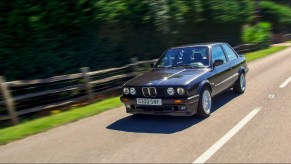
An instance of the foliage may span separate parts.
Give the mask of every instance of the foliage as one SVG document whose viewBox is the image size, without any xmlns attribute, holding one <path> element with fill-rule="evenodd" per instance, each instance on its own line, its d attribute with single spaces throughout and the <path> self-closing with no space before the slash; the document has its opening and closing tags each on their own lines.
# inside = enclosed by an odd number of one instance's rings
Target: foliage
<svg viewBox="0 0 291 164">
<path fill-rule="evenodd" d="M 243 30 L 242 39 L 244 43 L 252 43 L 258 45 L 260 49 L 265 48 L 269 46 L 271 41 L 271 24 L 266 22 L 261 22 L 253 26 L 245 26 Z"/>
<path fill-rule="evenodd" d="M 287 6 L 273 2 L 269 1 L 263 1 L 259 3 L 259 6 L 261 10 L 263 18 L 262 16 L 262 18 L 263 20 L 268 21 L 272 23 L 274 27 L 274 32 L 277 33 L 283 30 L 284 31 L 286 31 L 291 32 L 290 30 L 291 24 L 291 8 Z"/>
<path fill-rule="evenodd" d="M 142 0 L 138 1 L 118 0 L 86 0 L 64 1 L 60 0 L 40 1 L 31 0 L 19 1 L 1 0 L 0 6 L 0 75 L 4 75 L 9 80 L 29 79 L 42 78 L 63 74 L 78 72 L 80 67 L 87 66 L 94 70 L 120 66 L 128 63 L 130 57 L 136 56 L 140 59 L 149 59 L 156 58 L 167 48 L 174 45 L 186 44 L 198 42 L 224 41 L 239 45 L 240 39 L 240 30 L 242 25 L 252 20 L 254 11 L 253 0 L 234 0 L 230 1 L 218 0 Z"/>
<path fill-rule="evenodd" d="M 291 7 L 291 1 L 287 0 L 269 0 L 278 4 L 279 4 Z"/>
</svg>

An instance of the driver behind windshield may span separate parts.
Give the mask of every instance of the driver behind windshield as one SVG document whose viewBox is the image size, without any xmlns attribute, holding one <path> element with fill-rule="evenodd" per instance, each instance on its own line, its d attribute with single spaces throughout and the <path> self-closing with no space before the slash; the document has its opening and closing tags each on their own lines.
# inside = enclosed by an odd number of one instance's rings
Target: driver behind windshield
<svg viewBox="0 0 291 164">
<path fill-rule="evenodd" d="M 195 47 L 177 48 L 171 49 L 166 52 L 158 62 L 157 64 L 157 68 L 162 68 L 181 67 L 189 67 L 193 68 L 200 67 L 208 67 L 209 65 L 209 52 L 208 47 L 204 47 Z"/>
</svg>

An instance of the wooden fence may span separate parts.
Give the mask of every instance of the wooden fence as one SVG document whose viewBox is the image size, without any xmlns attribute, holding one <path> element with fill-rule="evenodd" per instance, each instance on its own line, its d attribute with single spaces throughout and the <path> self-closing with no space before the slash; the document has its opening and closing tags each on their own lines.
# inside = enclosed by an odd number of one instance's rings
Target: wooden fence
<svg viewBox="0 0 291 164">
<path fill-rule="evenodd" d="M 233 48 L 240 54 L 251 52 L 257 50 L 257 46 L 254 44 L 242 44 L 244 45 L 240 45 Z"/>
<path fill-rule="evenodd" d="M 90 72 L 88 67 L 80 68 L 80 73 L 51 77 L 51 78 L 32 80 L 23 80 L 7 82 L 5 81 L 4 77 L 0 77 L 0 84 L 1 88 L 0 99 L 0 121 L 9 120 L 14 124 L 17 124 L 22 116 L 41 111 L 65 106 L 82 101 L 94 102 L 96 97 L 97 96 L 104 93 L 121 88 L 123 83 L 141 73 L 150 69 L 150 64 L 158 60 L 138 61 L 134 58 L 130 60 L 133 63 L 119 68 L 114 68 Z M 256 46 L 250 45 L 241 45 L 234 48 L 240 53 L 245 53 L 254 50 Z"/>
<path fill-rule="evenodd" d="M 27 114 L 53 108 L 65 106 L 76 102 L 85 101 L 93 102 L 97 95 L 116 89 L 121 88 L 122 84 L 137 75 L 135 73 L 142 73 L 150 68 L 150 64 L 157 60 L 150 60 L 148 61 L 141 61 L 118 68 L 114 68 L 103 70 L 89 72 L 89 68 L 85 67 L 80 69 L 80 73 L 52 77 L 50 78 L 34 80 L 24 80 L 8 82 L 5 82 L 4 77 L 0 77 L 1 94 L 0 101 L 0 121 L 7 120 L 11 120 L 12 124 L 17 124 L 19 121 L 19 117 Z"/>
</svg>

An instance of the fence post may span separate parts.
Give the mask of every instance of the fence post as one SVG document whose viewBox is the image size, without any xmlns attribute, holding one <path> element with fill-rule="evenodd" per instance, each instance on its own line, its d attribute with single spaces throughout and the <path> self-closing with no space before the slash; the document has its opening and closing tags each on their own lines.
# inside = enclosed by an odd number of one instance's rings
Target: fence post
<svg viewBox="0 0 291 164">
<path fill-rule="evenodd" d="M 81 69 L 82 74 L 84 82 L 84 83 L 88 98 L 89 102 L 91 102 L 91 104 L 94 100 L 94 96 L 92 91 L 92 87 L 90 83 L 90 78 L 88 74 L 89 70 L 89 68 L 88 67 L 84 67 L 82 68 Z"/>
<path fill-rule="evenodd" d="M 5 78 L 1 76 L 0 77 L 1 93 L 2 93 L 6 107 L 7 110 L 11 120 L 12 124 L 16 125 L 17 123 L 18 125 L 19 121 L 17 115 L 15 111 L 15 105 L 12 97 L 7 84 L 5 82 Z"/>
<path fill-rule="evenodd" d="M 130 73 L 134 76 L 138 75 L 138 69 L 136 68 L 139 68 L 135 65 L 133 65 L 132 68 L 132 73 Z M 132 64 L 136 64 L 134 63 L 138 62 L 138 58 L 136 57 L 132 57 L 134 58 L 130 58 L 131 65 Z"/>
</svg>

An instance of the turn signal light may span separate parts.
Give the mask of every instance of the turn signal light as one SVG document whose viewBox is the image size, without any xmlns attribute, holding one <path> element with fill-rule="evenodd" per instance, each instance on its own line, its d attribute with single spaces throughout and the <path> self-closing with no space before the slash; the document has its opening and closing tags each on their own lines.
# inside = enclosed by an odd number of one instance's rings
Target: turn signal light
<svg viewBox="0 0 291 164">
<path fill-rule="evenodd" d="M 174 103 L 177 104 L 182 104 L 183 102 L 183 100 L 174 100 Z"/>
<path fill-rule="evenodd" d="M 124 98 L 123 101 L 125 103 L 129 102 L 129 99 L 128 98 Z"/>
</svg>

